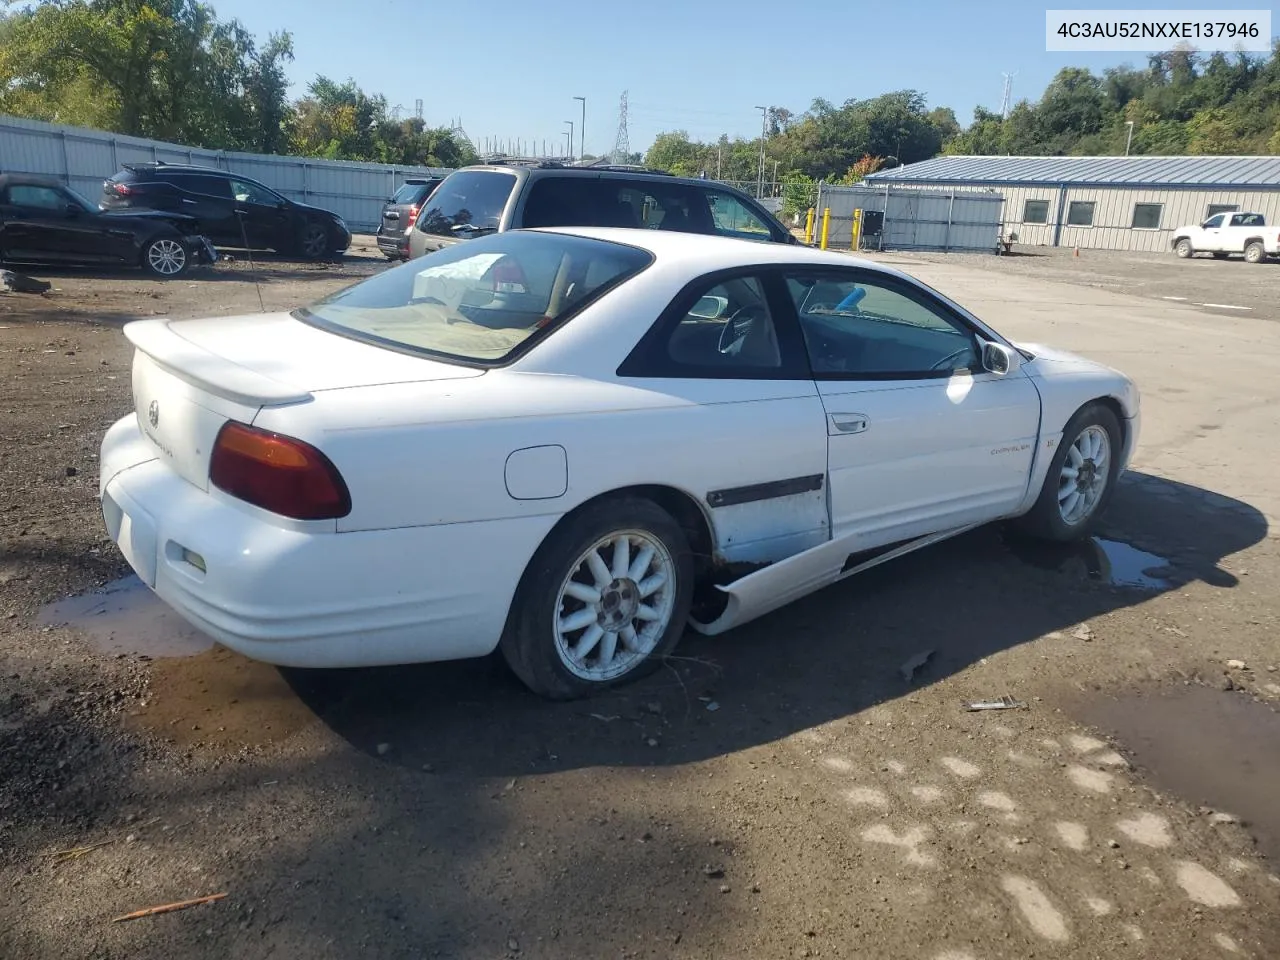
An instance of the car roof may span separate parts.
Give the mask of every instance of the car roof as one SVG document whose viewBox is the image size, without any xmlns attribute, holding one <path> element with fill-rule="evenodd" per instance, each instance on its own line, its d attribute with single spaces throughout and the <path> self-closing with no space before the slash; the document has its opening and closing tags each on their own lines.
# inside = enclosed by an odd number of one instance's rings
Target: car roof
<svg viewBox="0 0 1280 960">
<path fill-rule="evenodd" d="M 761 266 L 775 264 L 810 266 L 854 266 L 886 274 L 899 275 L 899 270 L 840 251 L 824 251 L 800 244 L 794 245 L 696 233 L 640 228 L 565 227 L 549 227 L 526 231 L 573 235 L 631 246 L 650 253 L 659 262 L 695 262 L 699 273 L 742 266 Z"/>
<path fill-rule="evenodd" d="M 162 161 L 148 161 L 144 162 L 125 164 L 123 169 L 134 172 L 144 172 L 152 173 L 169 171 L 179 173 L 230 176 L 229 171 L 214 167 L 192 164 L 175 164 Z"/>
<path fill-rule="evenodd" d="M 526 177 L 541 176 L 592 176 L 599 178 L 641 180 L 669 183 L 694 184 L 721 190 L 740 191 L 726 184 L 708 179 L 681 176 L 658 169 L 627 165 L 570 165 L 553 162 L 524 162 L 512 161 L 483 163 L 458 168 L 455 172 L 487 171 L 518 175 L 523 172 Z"/>
</svg>

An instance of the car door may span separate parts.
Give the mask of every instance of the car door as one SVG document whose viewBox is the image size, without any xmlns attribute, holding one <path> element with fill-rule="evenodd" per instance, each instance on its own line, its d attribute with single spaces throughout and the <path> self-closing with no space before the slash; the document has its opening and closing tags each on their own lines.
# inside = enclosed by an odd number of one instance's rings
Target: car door
<svg viewBox="0 0 1280 960">
<path fill-rule="evenodd" d="M 1230 215 L 1227 225 L 1220 231 L 1222 242 L 1218 249 L 1224 252 L 1233 253 L 1243 253 L 1246 239 L 1250 232 L 1248 228 L 1249 214 L 1238 213 Z"/>
<path fill-rule="evenodd" d="M 620 378 L 684 402 L 669 406 L 671 424 L 652 462 L 666 464 L 663 482 L 679 484 L 700 501 L 713 526 L 715 556 L 727 562 L 768 563 L 789 557 L 826 542 L 830 535 L 827 507 L 824 411 L 803 355 L 804 349 L 793 323 L 783 331 L 774 318 L 789 309 L 757 271 L 743 270 L 707 275 L 684 288 L 617 372 Z"/>
<path fill-rule="evenodd" d="M 236 205 L 237 214 L 242 219 L 249 246 L 255 249 L 272 249 L 283 251 L 292 248 L 294 238 L 287 204 L 284 199 L 264 186 L 251 181 L 232 177 L 229 182 Z"/>
<path fill-rule="evenodd" d="M 229 182 L 225 175 L 196 173 L 168 174 L 168 180 L 176 191 L 177 199 L 173 207 L 177 212 L 196 218 L 199 232 L 217 245 L 239 247 L 243 245 L 240 222 L 237 216 Z"/>
<path fill-rule="evenodd" d="M 108 259 L 102 249 L 100 232 L 95 223 L 97 218 L 80 203 L 58 187 L 38 184 L 12 184 L 7 187 L 5 236 L 2 241 L 7 254 L 15 259 L 28 259 L 40 261 L 93 263 Z"/>
<path fill-rule="evenodd" d="M 904 278 L 853 268 L 785 271 L 785 284 L 801 331 L 826 418 L 832 537 L 855 537 L 858 550 L 871 549 L 1008 515 L 1020 505 L 1027 491 L 1040 422 L 1039 393 L 1020 369 L 1003 376 L 986 372 L 981 365 L 981 337 L 963 317 L 928 290 Z"/>
<path fill-rule="evenodd" d="M 1223 224 L 1226 218 L 1226 214 L 1218 214 L 1207 219 L 1202 225 L 1200 234 L 1195 244 L 1195 249 L 1210 252 L 1219 252 L 1224 250 Z"/>
<path fill-rule="evenodd" d="M 714 232 L 720 235 L 759 241 L 775 242 L 783 239 L 779 230 L 770 226 L 760 212 L 753 209 L 732 193 L 724 190 L 708 189 L 702 192 L 707 205 Z"/>
</svg>

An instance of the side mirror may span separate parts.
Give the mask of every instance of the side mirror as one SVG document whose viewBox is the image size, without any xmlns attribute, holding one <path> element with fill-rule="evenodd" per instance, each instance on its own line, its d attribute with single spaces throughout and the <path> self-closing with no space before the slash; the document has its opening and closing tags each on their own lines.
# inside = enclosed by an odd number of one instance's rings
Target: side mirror
<svg viewBox="0 0 1280 960">
<path fill-rule="evenodd" d="M 710 295 L 704 295 L 690 310 L 688 315 L 702 320 L 716 320 L 722 317 L 728 306 L 728 299 L 722 296 Z"/>
<path fill-rule="evenodd" d="M 982 346 L 982 362 L 984 370 L 997 376 L 1004 376 L 1016 369 L 1019 365 L 1019 355 L 1002 344 L 991 342 L 984 342 Z"/>
<path fill-rule="evenodd" d="M 71 203 L 67 203 L 64 208 L 64 213 L 70 217 L 77 217 L 81 214 L 82 210 L 77 204 Z"/>
</svg>

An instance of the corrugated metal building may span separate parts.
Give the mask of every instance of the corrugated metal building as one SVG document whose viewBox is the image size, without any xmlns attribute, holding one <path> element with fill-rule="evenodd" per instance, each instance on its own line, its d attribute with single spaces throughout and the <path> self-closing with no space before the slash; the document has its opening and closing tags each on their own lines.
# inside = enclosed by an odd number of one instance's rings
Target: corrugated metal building
<svg viewBox="0 0 1280 960">
<path fill-rule="evenodd" d="M 1003 233 L 1016 233 L 1018 244 L 1159 252 L 1170 251 L 1176 227 L 1199 223 L 1214 213 L 1236 210 L 1263 213 L 1269 224 L 1280 224 L 1280 156 L 1141 156 L 1117 157 L 944 156 L 875 173 L 866 178 L 867 184 L 990 191 L 1004 194 Z"/>
</svg>

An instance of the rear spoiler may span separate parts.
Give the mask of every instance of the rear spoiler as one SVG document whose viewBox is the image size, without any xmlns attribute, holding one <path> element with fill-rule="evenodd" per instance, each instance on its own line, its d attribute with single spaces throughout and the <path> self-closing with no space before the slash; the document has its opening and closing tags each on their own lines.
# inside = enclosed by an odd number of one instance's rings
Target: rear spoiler
<svg viewBox="0 0 1280 960">
<path fill-rule="evenodd" d="M 186 339 L 172 329 L 170 320 L 150 319 L 127 323 L 123 328 L 124 335 L 135 347 L 173 375 L 210 393 L 232 401 L 252 406 L 277 406 L 308 401 L 314 398 L 310 392 L 282 383 L 211 352 Z"/>
</svg>

